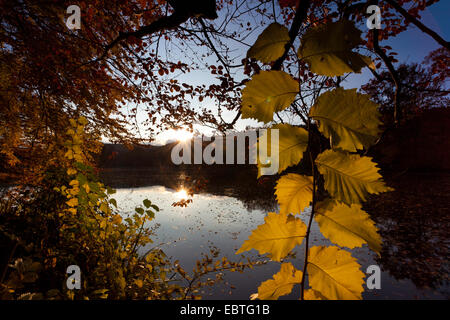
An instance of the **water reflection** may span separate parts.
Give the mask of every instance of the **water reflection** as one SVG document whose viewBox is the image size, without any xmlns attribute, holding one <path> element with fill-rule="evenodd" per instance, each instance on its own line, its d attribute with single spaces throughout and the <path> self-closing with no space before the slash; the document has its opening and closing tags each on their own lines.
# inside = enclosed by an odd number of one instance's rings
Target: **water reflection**
<svg viewBox="0 0 450 320">
<path fill-rule="evenodd" d="M 368 211 L 379 227 L 383 240 L 383 247 L 381 257 L 377 258 L 377 262 L 383 266 L 397 280 L 410 279 L 418 288 L 429 289 L 434 289 L 449 297 L 450 245 L 448 230 L 450 224 L 449 207 L 450 176 L 446 174 L 421 174 L 417 173 L 407 175 L 392 184 L 397 191 L 374 197 L 368 203 Z"/>
<path fill-rule="evenodd" d="M 238 176 L 225 172 L 213 177 L 206 175 L 197 175 L 193 172 L 182 172 L 166 174 L 147 170 L 115 170 L 103 173 L 105 182 L 119 189 L 116 196 L 122 212 L 129 212 L 146 197 L 163 209 L 158 213 L 154 222 L 158 224 L 155 241 L 168 255 L 180 260 L 186 270 L 191 270 L 198 258 L 211 247 L 218 247 L 221 255 L 237 260 L 236 251 L 254 228 L 263 222 L 266 212 L 278 210 L 273 194 L 274 179 L 268 179 L 257 182 L 255 175 L 240 172 Z M 402 198 L 401 194 L 391 194 L 381 199 L 376 197 L 369 201 L 367 209 L 377 223 L 383 238 L 383 251 L 380 259 L 366 247 L 354 249 L 352 253 L 362 265 L 363 273 L 370 264 L 380 264 L 382 271 L 382 290 L 365 290 L 364 299 L 388 299 L 449 298 L 448 273 L 448 227 L 448 217 L 444 208 L 427 204 L 427 210 L 419 209 L 405 211 L 398 201 Z M 226 279 L 237 288 L 232 291 L 231 299 L 248 299 L 250 295 L 256 291 L 259 284 L 279 271 L 279 263 L 270 262 L 244 274 L 229 274 Z M 219 285 L 209 292 L 205 292 L 205 298 L 228 299 L 230 292 L 229 287 Z M 322 235 L 314 222 L 312 232 L 312 239 L 315 245 L 330 244 Z M 186 207 L 174 207 L 171 203 L 185 199 L 194 200 Z M 287 259 L 298 268 L 302 268 L 301 259 Z M 294 251 L 297 257 L 303 257 L 303 246 Z M 260 258 L 252 251 L 247 255 L 251 258 Z M 295 294 L 284 298 L 296 298 Z M 394 186 L 399 191 L 403 186 Z"/>
<path fill-rule="evenodd" d="M 255 168 L 245 166 L 242 170 L 231 169 L 226 167 L 222 170 L 215 168 L 213 172 L 194 167 L 189 170 L 178 170 L 178 171 L 163 169 L 159 170 L 151 169 L 138 169 L 134 170 L 124 169 L 105 169 L 101 174 L 102 178 L 107 185 L 116 188 L 131 188 L 151 186 L 163 186 L 169 189 L 178 191 L 185 190 L 186 194 L 200 194 L 205 193 L 209 194 L 233 197 L 241 201 L 247 210 L 262 210 L 267 212 L 276 210 L 277 206 L 273 193 L 273 189 L 275 184 L 273 179 L 263 179 L 257 180 Z M 182 192 L 178 195 L 187 198 Z"/>
<path fill-rule="evenodd" d="M 177 192 L 176 191 L 174 195 L 176 199 L 181 200 L 185 200 L 189 198 L 189 196 L 187 192 L 184 188 L 179 189 Z"/>
</svg>

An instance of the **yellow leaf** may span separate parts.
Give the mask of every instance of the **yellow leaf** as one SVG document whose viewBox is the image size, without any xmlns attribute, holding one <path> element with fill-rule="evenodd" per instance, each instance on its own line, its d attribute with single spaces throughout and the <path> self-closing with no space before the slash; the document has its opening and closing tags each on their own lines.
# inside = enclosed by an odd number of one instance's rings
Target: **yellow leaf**
<svg viewBox="0 0 450 320">
<path fill-rule="evenodd" d="M 108 204 L 106 202 L 102 202 L 100 205 L 99 210 L 100 208 L 100 211 L 106 214 L 108 214 L 110 212 Z"/>
<path fill-rule="evenodd" d="M 137 279 L 134 281 L 138 288 L 142 288 L 143 286 L 143 281 L 139 279 Z"/>
<path fill-rule="evenodd" d="M 259 35 L 255 43 L 249 50 L 247 53 L 247 57 L 254 58 L 264 63 L 268 63 L 277 59 L 283 55 L 285 49 L 285 45 L 290 41 L 289 32 L 287 28 L 277 23 L 272 23 Z"/>
<path fill-rule="evenodd" d="M 90 192 L 90 188 L 88 184 L 87 183 L 83 185 L 85 186 L 83 186 L 87 194 L 88 193 Z"/>
<path fill-rule="evenodd" d="M 360 270 L 360 266 L 350 253 L 337 247 L 315 246 L 310 249 L 307 268 L 309 283 L 312 289 L 317 291 L 328 300 L 353 300 L 362 299 L 361 293 L 363 292 L 364 274 Z"/>
<path fill-rule="evenodd" d="M 71 207 L 76 207 L 78 204 L 78 200 L 77 198 L 73 198 L 66 202 L 67 205 Z"/>
<path fill-rule="evenodd" d="M 68 159 L 70 160 L 73 159 L 73 152 L 70 150 L 68 150 L 65 154 L 64 156 Z"/>
<path fill-rule="evenodd" d="M 74 154 L 73 159 L 77 161 L 78 162 L 83 162 L 83 157 L 79 154 Z"/>
<path fill-rule="evenodd" d="M 302 272 L 294 268 L 294 266 L 290 263 L 283 263 L 279 272 L 274 275 L 273 278 L 264 282 L 259 286 L 257 295 L 258 299 L 265 300 L 275 300 L 284 295 L 291 293 L 292 289 L 295 284 L 301 283 L 302 279 Z"/>
<path fill-rule="evenodd" d="M 74 145 L 81 145 L 83 141 L 82 140 L 79 136 L 76 135 L 72 137 L 72 141 Z"/>
<path fill-rule="evenodd" d="M 246 86 L 242 91 L 242 118 L 253 118 L 266 123 L 272 121 L 274 112 L 281 111 L 290 106 L 290 104 L 294 101 L 299 89 L 299 85 L 297 81 L 293 79 L 290 75 L 282 71 L 261 71 L 260 73 L 253 76 L 252 80 L 247 82 Z"/>
<path fill-rule="evenodd" d="M 265 219 L 265 223 L 257 227 L 236 253 L 237 254 L 253 249 L 258 250 L 260 254 L 269 253 L 272 260 L 279 261 L 283 258 L 297 245 L 301 244 L 306 233 L 306 226 L 299 218 L 295 218 L 291 215 L 280 214 L 272 212 L 269 212 Z"/>
<path fill-rule="evenodd" d="M 67 192 L 68 194 L 67 196 L 68 198 L 77 196 L 79 192 L 79 188 L 76 186 L 72 187 L 74 188 L 68 190 Z"/>
<path fill-rule="evenodd" d="M 75 215 L 77 213 L 77 209 L 75 208 L 71 208 L 67 210 L 69 211 L 67 212 L 69 212 L 73 215 Z"/>
<path fill-rule="evenodd" d="M 122 218 L 119 214 L 115 214 L 117 215 L 114 215 L 113 219 L 113 223 L 118 224 L 120 224 L 122 222 Z"/>
<path fill-rule="evenodd" d="M 362 210 L 360 205 L 354 204 L 350 206 L 331 200 L 326 200 L 317 204 L 315 218 L 320 228 L 321 233 L 332 242 L 340 246 L 344 246 L 352 249 L 356 247 L 360 247 L 364 244 L 367 243 L 371 249 L 379 254 L 381 250 L 381 238 L 377 231 L 375 224 L 370 218 L 368 214 Z"/>
<path fill-rule="evenodd" d="M 72 179 L 69 183 L 70 186 L 79 186 L 79 181 L 75 179 L 73 181 Z"/>
<path fill-rule="evenodd" d="M 81 148 L 79 147 L 81 146 L 75 145 L 74 145 L 72 149 L 75 155 L 76 154 L 81 154 L 82 152 Z"/>
<path fill-rule="evenodd" d="M 312 200 L 313 181 L 312 177 L 290 173 L 283 176 L 279 179 L 275 188 L 276 189 L 275 193 L 280 207 L 280 213 L 285 214 L 299 214 L 309 205 Z"/>
<path fill-rule="evenodd" d="M 355 72 L 359 73 L 362 67 L 373 65 L 372 61 L 367 57 L 351 51 L 362 43 L 361 36 L 361 31 L 357 29 L 351 21 L 345 20 L 341 21 L 331 22 L 314 27 L 309 29 L 302 38 L 300 47 L 298 51 L 299 57 L 307 62 L 311 66 L 311 71 L 317 74 L 327 76 L 340 76 L 348 72 Z"/>
<path fill-rule="evenodd" d="M 82 117 L 79 117 L 78 122 L 83 126 L 87 125 L 88 121 L 87 120 L 84 116 L 80 116 Z"/>
<path fill-rule="evenodd" d="M 279 129 L 278 155 L 278 173 L 280 173 L 290 166 L 296 165 L 302 160 L 304 151 L 306 150 L 308 143 L 308 132 L 303 128 L 294 126 L 287 124 L 276 124 L 258 139 L 258 148 L 263 148 L 267 156 L 269 154 L 271 149 L 272 129 Z M 261 175 L 261 163 L 258 156 L 258 179 Z M 266 143 L 259 143 L 267 134 Z"/>
<path fill-rule="evenodd" d="M 319 120 L 319 130 L 323 133 L 325 137 L 330 138 L 331 142 L 333 148 L 339 148 L 354 152 L 359 149 L 368 148 L 377 140 L 381 130 L 379 128 L 381 122 L 379 119 L 380 115 L 377 109 L 377 105 L 369 99 L 369 96 L 357 93 L 355 89 L 346 90 L 339 88 L 334 90 L 323 93 L 318 99 L 316 103 L 311 109 L 309 115 L 315 120 Z"/>
<path fill-rule="evenodd" d="M 391 191 L 392 189 L 386 186 L 382 179 L 375 164 L 370 157 L 361 157 L 356 154 L 348 154 L 347 152 L 328 150 L 317 156 L 316 162 L 319 172 L 324 176 L 325 182 L 325 189 L 330 193 L 332 197 L 349 205 L 365 201 L 368 194 L 378 194 L 382 192 Z"/>
<path fill-rule="evenodd" d="M 308 289 L 304 291 L 304 300 L 326 300 L 326 298 L 317 291 L 312 289 Z"/>
<path fill-rule="evenodd" d="M 82 134 L 84 131 L 84 126 L 82 125 L 78 125 L 76 128 L 76 133 L 78 134 Z"/>
<path fill-rule="evenodd" d="M 254 293 L 250 295 L 250 300 L 256 300 L 258 297 L 258 293 Z"/>
<path fill-rule="evenodd" d="M 75 169 L 71 168 L 70 167 L 67 171 L 68 176 L 69 175 L 73 175 L 77 173 L 77 171 Z"/>
</svg>

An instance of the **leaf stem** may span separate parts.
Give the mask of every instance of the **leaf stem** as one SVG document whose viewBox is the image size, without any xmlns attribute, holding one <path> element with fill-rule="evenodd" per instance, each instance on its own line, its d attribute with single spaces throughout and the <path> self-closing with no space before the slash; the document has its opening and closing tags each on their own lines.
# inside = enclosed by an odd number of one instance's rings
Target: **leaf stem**
<svg viewBox="0 0 450 320">
<path fill-rule="evenodd" d="M 305 254 L 303 270 L 301 285 L 301 300 L 304 300 L 304 291 L 305 283 L 307 268 L 308 261 L 309 241 L 310 232 L 315 211 L 316 197 L 316 171 L 314 162 L 311 148 L 312 144 L 312 138 L 313 130 L 311 130 L 311 118 L 308 117 L 308 129 L 309 133 L 308 137 L 309 141 L 308 140 L 309 155 L 311 164 L 311 168 L 313 177 L 313 182 L 312 201 L 311 212 L 307 228 L 305 239 Z"/>
</svg>

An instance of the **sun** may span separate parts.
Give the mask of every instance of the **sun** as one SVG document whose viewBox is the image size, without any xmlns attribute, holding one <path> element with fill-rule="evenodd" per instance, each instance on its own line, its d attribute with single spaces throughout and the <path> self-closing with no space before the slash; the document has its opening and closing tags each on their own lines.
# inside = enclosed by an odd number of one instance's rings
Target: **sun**
<svg viewBox="0 0 450 320">
<path fill-rule="evenodd" d="M 173 143 L 173 142 L 184 143 L 190 140 L 194 137 L 194 133 L 185 128 L 181 127 L 180 128 L 174 129 L 169 129 L 162 132 L 157 136 L 157 141 L 162 144 Z"/>
<path fill-rule="evenodd" d="M 192 139 L 193 135 L 193 133 L 185 129 L 178 129 L 173 132 L 173 135 L 176 140 L 180 142 L 185 142 L 188 140 Z"/>
<path fill-rule="evenodd" d="M 185 200 L 189 198 L 187 191 L 184 189 L 182 188 L 180 189 L 174 194 L 176 198 L 180 199 L 181 200 Z"/>
</svg>

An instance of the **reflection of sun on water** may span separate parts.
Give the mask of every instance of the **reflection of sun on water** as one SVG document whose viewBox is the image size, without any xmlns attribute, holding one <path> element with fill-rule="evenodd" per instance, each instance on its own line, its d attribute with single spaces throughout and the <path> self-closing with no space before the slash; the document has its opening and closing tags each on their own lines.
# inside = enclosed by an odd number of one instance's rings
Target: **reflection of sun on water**
<svg viewBox="0 0 450 320">
<path fill-rule="evenodd" d="M 189 196 L 188 195 L 185 189 L 181 189 L 179 190 L 174 194 L 176 198 L 180 200 L 184 200 L 188 199 Z"/>
</svg>

